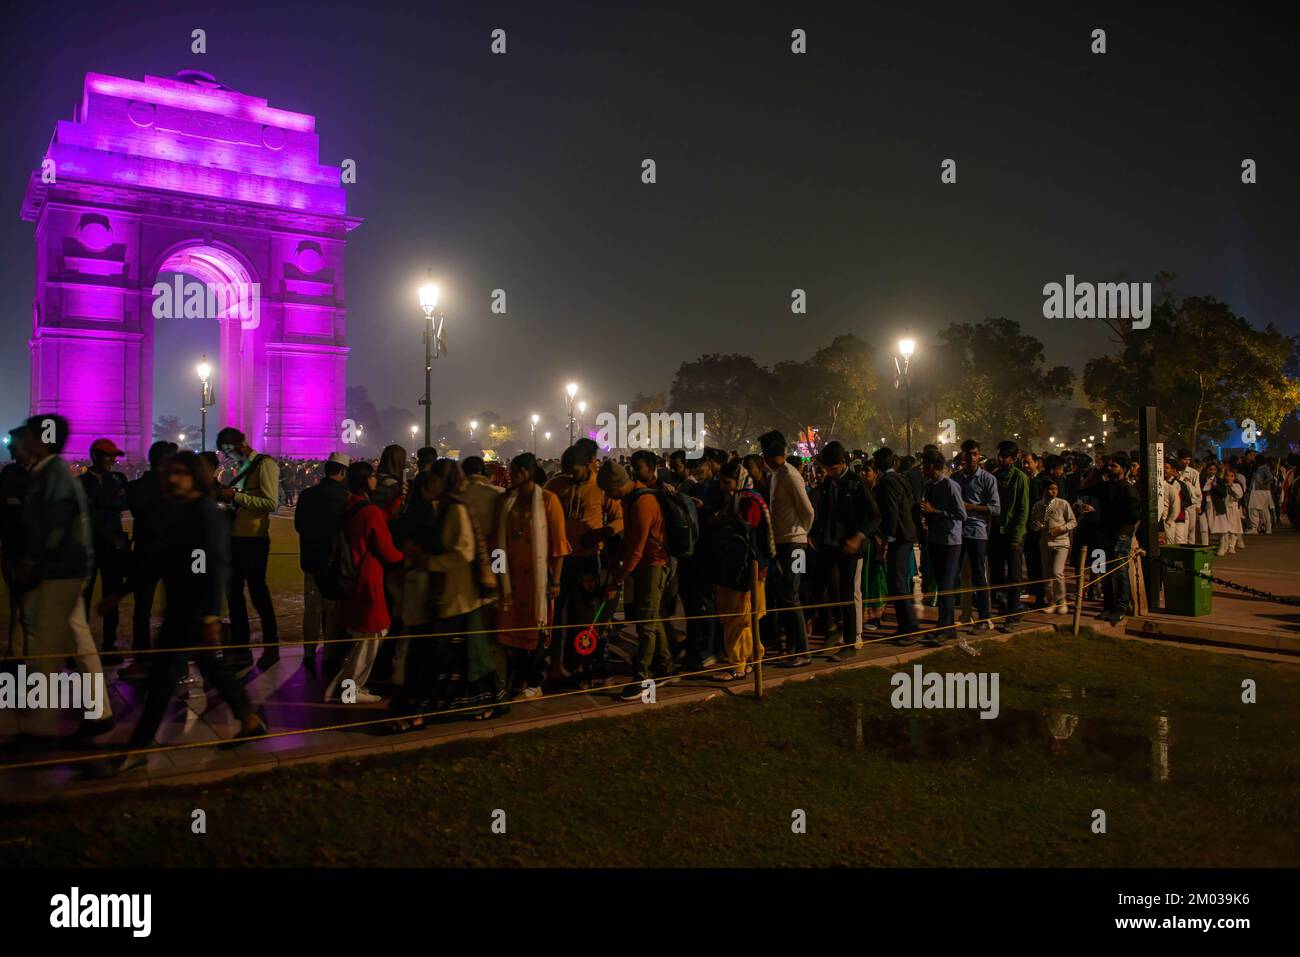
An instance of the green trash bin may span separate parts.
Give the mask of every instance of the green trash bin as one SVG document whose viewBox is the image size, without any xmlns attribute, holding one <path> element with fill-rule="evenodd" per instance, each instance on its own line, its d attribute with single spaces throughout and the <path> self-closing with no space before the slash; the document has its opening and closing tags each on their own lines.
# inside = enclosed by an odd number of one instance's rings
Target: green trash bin
<svg viewBox="0 0 1300 957">
<path fill-rule="evenodd" d="M 1164 567 L 1164 609 L 1167 613 L 1191 616 L 1201 616 L 1211 614 L 1213 584 L 1201 575 L 1213 575 L 1213 548 L 1209 546 L 1177 545 L 1167 545 L 1160 548 L 1160 557 L 1167 563 Z"/>
</svg>

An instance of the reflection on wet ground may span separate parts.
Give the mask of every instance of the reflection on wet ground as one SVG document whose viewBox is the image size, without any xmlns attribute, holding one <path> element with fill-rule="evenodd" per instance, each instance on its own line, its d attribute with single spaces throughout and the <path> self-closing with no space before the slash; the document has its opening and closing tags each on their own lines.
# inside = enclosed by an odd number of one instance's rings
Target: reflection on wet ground
<svg viewBox="0 0 1300 957">
<path fill-rule="evenodd" d="M 1002 708 L 998 718 L 984 721 L 971 711 L 920 711 L 902 710 L 886 715 L 866 715 L 862 704 L 854 704 L 854 748 L 879 753 L 897 761 L 990 759 L 990 764 L 1012 770 L 1018 758 L 1045 757 L 1068 764 L 1071 769 L 1122 777 L 1132 781 L 1168 782 L 1170 774 L 1170 718 L 1162 712 L 1144 720 L 1080 714 L 1069 705 L 1072 700 L 1116 697 L 1111 689 L 1058 687 L 1059 706 L 1039 709 Z"/>
</svg>

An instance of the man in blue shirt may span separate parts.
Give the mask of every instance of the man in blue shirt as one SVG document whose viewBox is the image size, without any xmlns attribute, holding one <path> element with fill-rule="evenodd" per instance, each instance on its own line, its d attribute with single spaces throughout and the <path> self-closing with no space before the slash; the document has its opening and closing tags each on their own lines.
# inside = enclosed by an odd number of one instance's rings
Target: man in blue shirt
<svg viewBox="0 0 1300 957">
<path fill-rule="evenodd" d="M 919 505 L 922 521 L 926 530 L 926 539 L 938 590 L 938 625 L 940 630 L 931 633 L 930 643 L 942 644 L 944 640 L 956 637 L 954 630 L 956 596 L 951 593 L 956 587 L 963 537 L 963 528 L 967 515 L 959 485 L 944 475 L 944 457 L 938 450 L 927 450 L 922 457 L 922 466 L 926 481 L 924 498 Z"/>
<path fill-rule="evenodd" d="M 963 526 L 963 536 L 959 571 L 962 562 L 969 564 L 972 586 L 981 590 L 974 592 L 975 620 L 973 631 L 991 630 L 987 567 L 987 551 L 991 521 L 1000 513 L 1000 502 L 997 481 L 993 474 L 980 466 L 980 446 L 977 440 L 967 439 L 961 446 L 962 467 L 952 478 L 960 487 L 967 516 Z"/>
</svg>

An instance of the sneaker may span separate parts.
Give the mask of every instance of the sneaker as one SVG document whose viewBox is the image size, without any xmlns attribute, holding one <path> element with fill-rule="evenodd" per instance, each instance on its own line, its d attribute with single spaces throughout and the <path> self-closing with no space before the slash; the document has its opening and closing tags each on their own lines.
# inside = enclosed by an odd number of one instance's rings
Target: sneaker
<svg viewBox="0 0 1300 957">
<path fill-rule="evenodd" d="M 622 688 L 619 693 L 620 700 L 629 700 L 639 698 L 642 692 L 641 680 L 636 680 Z"/>
<path fill-rule="evenodd" d="M 857 648 L 846 646 L 828 657 L 830 661 L 839 663 L 853 659 L 857 654 Z"/>
<path fill-rule="evenodd" d="M 1070 614 L 1070 608 L 1068 604 L 1064 603 L 1061 603 L 1056 606 L 1056 613 L 1061 614 Z"/>
<path fill-rule="evenodd" d="M 896 635 L 892 640 L 896 645 L 906 647 L 916 646 L 922 642 L 921 636 L 911 633 L 906 633 L 901 635 Z"/>
<path fill-rule="evenodd" d="M 993 623 L 987 619 L 974 623 L 970 629 L 971 633 L 989 632 L 993 631 L 994 627 Z"/>
<path fill-rule="evenodd" d="M 864 622 L 863 627 L 864 631 L 878 631 L 882 630 L 882 625 L 877 620 L 869 619 Z"/>
<path fill-rule="evenodd" d="M 811 665 L 813 660 L 810 655 L 799 655 L 794 657 L 785 659 L 774 663 L 776 666 L 789 669 L 807 667 Z"/>
<path fill-rule="evenodd" d="M 538 698 L 544 695 L 541 686 L 530 686 L 523 689 L 522 693 L 522 697 L 528 699 Z"/>
</svg>

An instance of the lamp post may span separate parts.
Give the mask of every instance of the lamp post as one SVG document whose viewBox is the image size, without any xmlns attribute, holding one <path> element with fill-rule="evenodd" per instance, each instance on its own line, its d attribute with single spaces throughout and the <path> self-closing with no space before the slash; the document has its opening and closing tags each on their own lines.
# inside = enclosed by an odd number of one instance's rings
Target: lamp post
<svg viewBox="0 0 1300 957">
<path fill-rule="evenodd" d="M 531 428 L 532 450 L 535 456 L 537 451 L 536 434 L 537 426 L 540 418 L 539 414 L 534 413 L 531 417 Z"/>
<path fill-rule="evenodd" d="M 569 432 L 569 445 L 572 446 L 574 441 L 575 418 L 574 417 L 574 402 L 578 389 L 577 383 L 570 382 L 565 389 L 567 400 L 568 432 Z"/>
<path fill-rule="evenodd" d="M 196 370 L 201 386 L 201 451 L 206 451 L 206 409 L 213 404 L 213 392 L 210 380 L 211 368 L 204 355 L 201 362 L 197 365 Z"/>
<path fill-rule="evenodd" d="M 431 381 L 432 361 L 445 351 L 445 342 L 443 338 L 443 324 L 446 318 L 437 309 L 439 290 L 437 286 L 430 281 L 420 287 L 418 294 L 420 305 L 425 315 L 425 387 L 424 396 L 420 403 L 424 408 L 424 437 L 426 446 L 431 445 Z M 431 279 L 433 271 L 429 270 L 428 275 Z"/>
<path fill-rule="evenodd" d="M 578 410 L 579 414 L 578 421 L 578 433 L 584 433 L 585 429 L 585 414 L 587 407 L 587 402 L 584 400 L 578 403 Z"/>
<path fill-rule="evenodd" d="M 910 382 L 910 359 L 915 350 L 915 341 L 911 339 L 901 339 L 898 344 L 899 355 L 901 359 L 901 365 L 897 356 L 895 360 L 896 369 L 904 385 L 905 397 L 906 447 L 907 455 L 912 455 L 911 436 Z"/>
<path fill-rule="evenodd" d="M 475 434 L 478 424 L 477 420 L 471 420 L 469 424 L 470 426 L 470 437 L 472 443 L 475 437 Z"/>
</svg>

